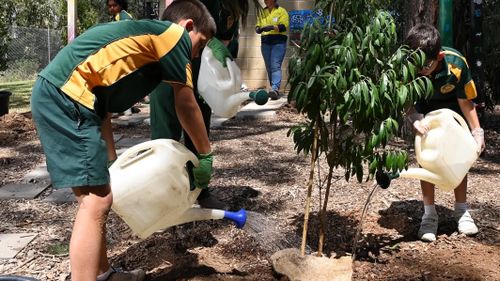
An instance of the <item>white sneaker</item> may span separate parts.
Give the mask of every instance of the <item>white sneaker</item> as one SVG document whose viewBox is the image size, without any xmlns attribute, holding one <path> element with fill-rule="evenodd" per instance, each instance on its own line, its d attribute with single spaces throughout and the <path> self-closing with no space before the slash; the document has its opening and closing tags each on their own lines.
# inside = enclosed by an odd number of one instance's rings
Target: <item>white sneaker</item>
<svg viewBox="0 0 500 281">
<path fill-rule="evenodd" d="M 468 236 L 477 234 L 478 233 L 478 229 L 473 220 L 469 212 L 468 211 L 462 212 L 464 211 L 455 211 L 455 218 L 457 222 L 458 226 L 458 230 L 459 232 Z"/>
<path fill-rule="evenodd" d="M 424 214 L 418 233 L 418 237 L 423 241 L 428 242 L 432 242 L 436 240 L 436 236 L 438 227 L 438 216 L 436 215 L 426 215 Z"/>
</svg>

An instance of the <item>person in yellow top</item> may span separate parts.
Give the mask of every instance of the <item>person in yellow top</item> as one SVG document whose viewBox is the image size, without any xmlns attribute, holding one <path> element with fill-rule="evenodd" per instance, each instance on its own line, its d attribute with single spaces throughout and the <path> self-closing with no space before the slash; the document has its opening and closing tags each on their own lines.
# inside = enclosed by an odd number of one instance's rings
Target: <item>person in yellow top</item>
<svg viewBox="0 0 500 281">
<path fill-rule="evenodd" d="M 258 16 L 256 27 L 256 33 L 261 34 L 261 50 L 265 63 L 267 73 L 271 88 L 269 95 L 273 100 L 279 99 L 279 92 L 282 76 L 281 66 L 286 53 L 287 39 L 288 38 L 287 34 L 289 27 L 289 19 L 288 12 L 282 7 L 278 5 L 277 0 L 264 0 L 266 6 Z"/>
</svg>

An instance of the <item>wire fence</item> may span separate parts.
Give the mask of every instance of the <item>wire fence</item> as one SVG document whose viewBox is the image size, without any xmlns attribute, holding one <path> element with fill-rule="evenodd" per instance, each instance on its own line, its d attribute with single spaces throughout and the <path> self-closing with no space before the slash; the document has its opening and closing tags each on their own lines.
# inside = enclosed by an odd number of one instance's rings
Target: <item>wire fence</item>
<svg viewBox="0 0 500 281">
<path fill-rule="evenodd" d="M 63 33 L 59 30 L 13 26 L 9 28 L 9 34 L 8 49 L 6 55 L 7 69 L 1 73 L 1 79 L 6 81 L 31 79 L 50 62 L 64 45 L 61 37 Z"/>
</svg>

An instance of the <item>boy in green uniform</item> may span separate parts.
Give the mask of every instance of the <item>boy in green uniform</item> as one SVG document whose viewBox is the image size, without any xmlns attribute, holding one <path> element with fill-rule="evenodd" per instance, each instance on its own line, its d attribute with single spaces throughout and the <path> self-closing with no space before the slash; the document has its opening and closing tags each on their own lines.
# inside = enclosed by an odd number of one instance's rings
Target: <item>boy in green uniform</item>
<svg viewBox="0 0 500 281">
<path fill-rule="evenodd" d="M 418 24 L 411 29 L 406 39 L 407 45 L 413 49 L 421 49 L 426 55 L 427 59 L 424 66 L 420 71 L 421 75 L 427 76 L 433 81 L 434 94 L 430 99 L 419 101 L 410 112 L 410 119 L 417 134 L 426 134 L 429 128 L 420 122 L 424 115 L 434 110 L 445 108 L 453 110 L 466 119 L 478 146 L 478 155 L 484 148 L 484 132 L 480 125 L 473 100 L 477 95 L 475 85 L 465 58 L 457 51 L 451 48 L 442 47 L 438 30 L 434 26 L 426 24 Z M 438 224 L 438 216 L 434 205 L 435 191 L 434 185 L 428 182 L 421 181 L 424 206 L 424 213 L 418 235 L 421 240 L 430 242 L 436 240 Z M 473 235 L 477 233 L 478 229 L 467 209 L 466 197 L 467 189 L 467 175 L 455 190 L 455 216 L 458 226 L 458 231 L 466 235 Z"/>
<path fill-rule="evenodd" d="M 231 53 L 234 58 L 237 54 L 237 41 L 239 21 L 241 16 L 243 23 L 245 23 L 248 11 L 248 4 L 247 0 L 200 0 L 210 12 L 216 23 L 217 29 L 215 37 L 221 40 L 228 48 L 232 45 Z M 149 96 L 150 102 L 151 138 L 156 139 L 162 138 L 180 140 L 182 135 L 182 129 L 177 119 L 176 113 L 173 107 L 172 95 L 164 95 L 164 91 L 172 91 L 171 85 L 162 82 Z M 199 94 L 196 87 L 201 63 L 200 58 L 195 58 L 192 62 L 192 68 L 194 89 L 194 93 L 204 119 L 206 132 L 210 134 L 210 123 L 212 110 Z M 202 207 L 223 209 L 225 206 L 213 196 L 211 196 L 208 189 L 204 189 L 198 198 L 198 202 Z M 184 134 L 184 143 L 187 148 L 196 153 L 196 149 L 189 135 Z"/>
<path fill-rule="evenodd" d="M 126 272 L 116 272 L 110 266 L 106 255 L 105 222 L 112 203 L 112 195 L 109 182 L 108 161 L 113 161 L 116 157 L 111 129 L 110 112 L 121 112 L 143 98 L 163 80 L 172 85 L 176 111 L 181 125 L 191 137 L 198 153 L 200 165 L 194 169 L 195 184 L 199 187 L 206 187 L 210 180 L 212 169 L 212 157 L 210 145 L 201 113 L 194 97 L 192 88 L 191 59 L 199 55 L 201 49 L 216 32 L 215 22 L 205 7 L 197 0 L 176 1 L 164 12 L 165 21 L 151 20 L 129 21 L 119 21 L 95 26 L 78 37 L 59 52 L 55 59 L 41 72 L 34 86 L 31 103 L 33 117 L 46 157 L 47 165 L 54 188 L 72 188 L 79 204 L 70 243 L 70 262 L 73 281 L 115 280 L 142 280 L 145 273 L 141 270 Z"/>
<path fill-rule="evenodd" d="M 111 21 L 132 20 L 133 18 L 126 10 L 128 9 L 128 5 L 127 0 L 108 0 L 107 3 L 108 11 L 111 16 Z"/>
</svg>

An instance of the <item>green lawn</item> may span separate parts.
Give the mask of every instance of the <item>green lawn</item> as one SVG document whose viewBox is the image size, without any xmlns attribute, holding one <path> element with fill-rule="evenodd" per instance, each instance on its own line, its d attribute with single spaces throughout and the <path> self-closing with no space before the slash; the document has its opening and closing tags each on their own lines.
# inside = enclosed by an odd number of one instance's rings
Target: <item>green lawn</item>
<svg viewBox="0 0 500 281">
<path fill-rule="evenodd" d="M 27 81 L 18 81 L 14 82 L 0 83 L 0 91 L 8 91 L 12 93 L 9 100 L 9 112 L 25 112 L 30 111 L 30 104 L 31 90 L 35 81 L 33 80 L 29 80 Z"/>
</svg>

